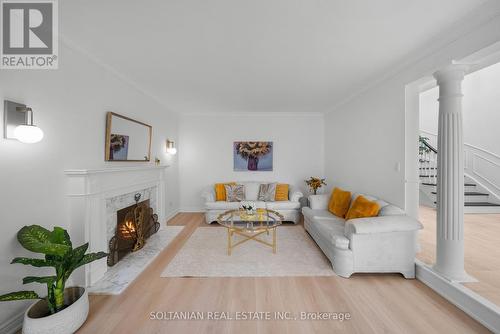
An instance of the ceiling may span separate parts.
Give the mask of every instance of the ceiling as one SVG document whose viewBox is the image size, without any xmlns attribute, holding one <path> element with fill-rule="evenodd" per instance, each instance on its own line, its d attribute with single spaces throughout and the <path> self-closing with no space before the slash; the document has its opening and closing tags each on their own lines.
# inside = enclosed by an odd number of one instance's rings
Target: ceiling
<svg viewBox="0 0 500 334">
<path fill-rule="evenodd" d="M 211 0 L 73 0 L 60 2 L 60 33 L 73 43 L 131 80 L 138 86 L 162 102 L 168 109 L 182 113 L 227 112 L 324 112 L 355 90 L 401 61 L 408 55 L 422 47 L 434 37 L 486 1 L 481 0 Z"/>
</svg>

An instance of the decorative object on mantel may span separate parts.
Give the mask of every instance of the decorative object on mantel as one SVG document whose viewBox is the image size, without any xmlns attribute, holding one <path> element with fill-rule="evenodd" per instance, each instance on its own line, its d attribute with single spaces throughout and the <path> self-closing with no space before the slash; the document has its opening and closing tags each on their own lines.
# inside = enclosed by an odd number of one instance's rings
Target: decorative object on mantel
<svg viewBox="0 0 500 334">
<path fill-rule="evenodd" d="M 6 100 L 4 102 L 4 138 L 9 139 L 16 139 L 24 143 L 36 143 L 42 140 L 44 135 L 43 131 L 38 127 L 34 123 L 33 111 L 32 108 L 26 106 L 26 105 Z"/>
<path fill-rule="evenodd" d="M 105 152 L 105 161 L 150 161 L 151 149 L 152 127 L 149 125 L 116 113 L 107 112 Z"/>
<path fill-rule="evenodd" d="M 177 148 L 176 150 L 174 141 L 167 139 L 166 144 L 166 151 L 168 154 L 175 155 L 177 152 Z"/>
<path fill-rule="evenodd" d="M 305 180 L 305 182 L 309 187 L 311 193 L 312 191 L 315 196 L 317 194 L 317 190 L 323 186 L 324 185 L 326 186 L 325 178 L 311 177 L 307 180 Z"/>
<path fill-rule="evenodd" d="M 233 143 L 233 151 L 234 171 L 273 171 L 273 142 L 266 141 L 255 142 L 242 141 Z"/>
<path fill-rule="evenodd" d="M 136 192 L 134 199 L 136 205 L 119 210 L 117 214 L 117 225 L 115 234 L 109 242 L 109 253 L 107 261 L 108 266 L 113 266 L 123 257 L 130 252 L 135 252 L 143 248 L 147 238 L 158 231 L 160 227 L 158 220 L 158 215 L 153 213 L 153 209 L 149 205 L 149 199 L 139 203 L 142 194 Z"/>
<path fill-rule="evenodd" d="M 23 226 L 17 235 L 18 242 L 27 250 L 45 255 L 45 259 L 20 257 L 14 258 L 11 263 L 15 263 L 40 267 L 55 267 L 55 275 L 38 277 L 30 276 L 23 278 L 23 284 L 36 283 L 46 284 L 48 292 L 47 297 L 42 298 L 34 291 L 21 291 L 7 294 L 0 296 L 0 301 L 7 301 L 31 299 L 40 299 L 24 313 L 23 334 L 56 333 L 60 334 L 73 333 L 84 323 L 88 315 L 89 307 L 88 295 L 86 289 L 82 287 L 75 287 L 65 288 L 66 281 L 75 269 L 107 256 L 104 252 L 91 253 L 85 254 L 90 244 L 86 243 L 74 249 L 69 235 L 62 227 L 54 227 L 52 232 L 38 225 Z"/>
</svg>

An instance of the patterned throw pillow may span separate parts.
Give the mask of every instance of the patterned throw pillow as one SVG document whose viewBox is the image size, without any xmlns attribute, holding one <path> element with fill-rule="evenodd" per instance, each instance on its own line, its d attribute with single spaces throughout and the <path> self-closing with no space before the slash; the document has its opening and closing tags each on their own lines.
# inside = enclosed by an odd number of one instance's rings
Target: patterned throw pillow
<svg viewBox="0 0 500 334">
<path fill-rule="evenodd" d="M 261 201 L 275 201 L 276 187 L 277 183 L 271 183 L 267 184 L 260 184 L 259 191 L 258 200 Z"/>
<path fill-rule="evenodd" d="M 237 202 L 245 200 L 245 189 L 244 185 L 240 184 L 230 185 L 225 184 L 226 197 L 226 201 L 231 202 Z"/>
</svg>

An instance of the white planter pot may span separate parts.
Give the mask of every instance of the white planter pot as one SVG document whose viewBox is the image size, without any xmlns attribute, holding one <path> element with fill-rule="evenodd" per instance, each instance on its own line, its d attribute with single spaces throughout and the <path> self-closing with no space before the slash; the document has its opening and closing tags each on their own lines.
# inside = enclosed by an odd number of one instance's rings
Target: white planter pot
<svg viewBox="0 0 500 334">
<path fill-rule="evenodd" d="M 48 316 L 48 308 L 45 300 L 41 300 L 33 304 L 25 313 L 22 332 L 24 334 L 71 334 L 77 331 L 83 324 L 87 318 L 89 310 L 89 305 L 88 294 L 85 288 L 78 287 L 65 288 L 65 305 L 70 305 L 57 313 Z"/>
</svg>

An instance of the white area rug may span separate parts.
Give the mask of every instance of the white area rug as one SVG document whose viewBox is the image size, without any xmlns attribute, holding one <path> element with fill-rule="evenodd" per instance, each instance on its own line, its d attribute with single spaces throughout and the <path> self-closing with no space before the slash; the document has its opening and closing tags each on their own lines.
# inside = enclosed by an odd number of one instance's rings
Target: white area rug
<svg viewBox="0 0 500 334">
<path fill-rule="evenodd" d="M 110 267 L 103 277 L 92 286 L 88 288 L 89 293 L 98 294 L 119 294 L 125 290 L 156 257 L 161 251 L 167 247 L 170 243 L 180 232 L 185 227 L 181 226 L 162 226 L 159 231 L 148 239 L 145 246 L 140 250 L 127 255 L 112 267 Z"/>
<path fill-rule="evenodd" d="M 231 256 L 227 256 L 227 230 L 222 227 L 200 227 L 194 232 L 186 243 L 162 273 L 161 277 L 256 277 L 279 276 L 331 276 L 335 275 L 329 262 L 302 226 L 279 226 L 277 232 L 277 253 L 273 254 L 271 248 L 254 241 L 250 240 L 234 248 Z M 272 234 L 268 236 L 264 234 L 258 237 L 270 241 Z M 234 237 L 233 243 L 237 241 L 239 237 Z"/>
</svg>

